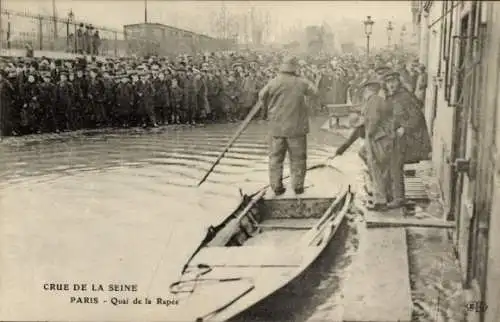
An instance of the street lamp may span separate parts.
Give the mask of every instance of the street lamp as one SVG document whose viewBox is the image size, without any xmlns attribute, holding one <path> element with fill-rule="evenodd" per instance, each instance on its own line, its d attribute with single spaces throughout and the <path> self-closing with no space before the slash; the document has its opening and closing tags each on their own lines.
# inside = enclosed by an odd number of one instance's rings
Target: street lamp
<svg viewBox="0 0 500 322">
<path fill-rule="evenodd" d="M 406 27 L 404 24 L 401 29 L 400 38 L 400 43 L 401 47 L 403 47 L 404 39 L 404 38 L 406 34 Z"/>
<path fill-rule="evenodd" d="M 372 33 L 372 29 L 374 22 L 371 18 L 371 16 L 367 16 L 366 20 L 364 22 L 363 20 L 365 34 L 367 39 L 366 49 L 367 51 L 367 56 L 369 56 L 370 44 L 370 37 Z"/>
<path fill-rule="evenodd" d="M 67 46 L 69 50 L 73 45 L 75 49 L 76 47 L 76 42 L 77 42 L 75 33 L 74 35 L 73 33 L 73 44 L 70 44 L 71 39 L 70 36 L 71 32 L 70 31 L 70 25 L 73 24 L 74 14 L 71 8 L 70 11 L 68 13 L 68 18 L 66 26 Z M 76 50 L 71 50 L 73 53 L 73 51 L 76 52 Z"/>
<path fill-rule="evenodd" d="M 391 44 L 391 40 L 392 32 L 394 28 L 393 29 L 392 23 L 393 22 L 389 21 L 387 27 L 386 26 L 387 31 L 388 43 L 388 48 L 390 48 Z"/>
</svg>

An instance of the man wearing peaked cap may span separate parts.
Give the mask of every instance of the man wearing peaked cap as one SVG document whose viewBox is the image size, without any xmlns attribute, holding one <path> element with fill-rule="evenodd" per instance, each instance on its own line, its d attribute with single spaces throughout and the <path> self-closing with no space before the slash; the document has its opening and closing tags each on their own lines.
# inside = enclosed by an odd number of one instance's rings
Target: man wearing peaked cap
<svg viewBox="0 0 500 322">
<path fill-rule="evenodd" d="M 297 195 L 304 193 L 304 183 L 307 165 L 307 135 L 309 131 L 309 122 L 308 107 L 305 102 L 305 96 L 317 96 L 317 88 L 309 81 L 296 75 L 300 66 L 296 57 L 291 56 L 284 59 L 280 67 L 280 74 L 266 84 L 259 94 L 258 106 L 268 111 L 270 139 L 269 166 L 269 173 L 270 185 L 276 195 L 281 195 L 286 191 L 282 181 L 284 160 L 287 153 L 289 154 L 293 189 Z"/>
<path fill-rule="evenodd" d="M 394 81 L 403 86 L 408 92 L 413 93 L 413 86 L 402 76 L 400 72 L 396 71 L 391 71 L 385 74 L 384 73 L 383 79 L 385 83 Z"/>
<path fill-rule="evenodd" d="M 389 71 L 384 74 L 383 73 L 382 79 L 385 81 L 387 81 L 395 79 L 400 80 L 400 73 L 396 71 Z"/>
</svg>

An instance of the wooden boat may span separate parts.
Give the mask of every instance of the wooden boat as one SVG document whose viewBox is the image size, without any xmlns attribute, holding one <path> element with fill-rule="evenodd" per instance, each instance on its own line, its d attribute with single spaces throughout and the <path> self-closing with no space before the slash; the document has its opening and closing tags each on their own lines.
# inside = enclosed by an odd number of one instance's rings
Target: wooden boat
<svg viewBox="0 0 500 322">
<path fill-rule="evenodd" d="M 339 176 L 332 167 L 324 166 L 310 172 L 306 181 L 306 191 L 299 199 L 292 193 L 288 192 L 278 197 L 272 197 L 273 193 L 265 188 L 250 196 L 244 195 L 238 208 L 217 226 L 209 228 L 206 237 L 185 265 L 179 280 L 171 285 L 170 290 L 178 301 L 178 305 L 168 310 L 168 321 L 223 321 L 232 318 L 253 306 L 285 286 L 307 269 L 322 252 L 332 239 L 337 229 L 342 222 L 352 200 L 352 194 L 349 186 L 335 181 Z M 308 180 L 315 184 L 308 186 Z"/>
</svg>

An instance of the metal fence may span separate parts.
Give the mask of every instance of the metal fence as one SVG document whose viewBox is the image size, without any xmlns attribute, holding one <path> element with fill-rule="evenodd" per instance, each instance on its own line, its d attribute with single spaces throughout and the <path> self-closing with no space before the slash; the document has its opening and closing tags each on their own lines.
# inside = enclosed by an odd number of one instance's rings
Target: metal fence
<svg viewBox="0 0 500 322">
<path fill-rule="evenodd" d="M 36 15 L 26 12 L 18 12 L 3 10 L 1 14 L 0 33 L 0 44 L 2 49 L 26 49 L 27 44 L 35 50 L 74 53 L 83 53 L 104 56 L 127 56 L 142 53 L 141 48 L 159 46 L 158 42 L 151 40 L 128 36 L 124 31 L 91 25 L 87 22 L 75 21 L 69 17 L 65 19 L 44 15 Z M 88 37 L 80 36 L 89 26 L 93 27 Z M 98 38 L 94 36 L 97 30 Z"/>
</svg>

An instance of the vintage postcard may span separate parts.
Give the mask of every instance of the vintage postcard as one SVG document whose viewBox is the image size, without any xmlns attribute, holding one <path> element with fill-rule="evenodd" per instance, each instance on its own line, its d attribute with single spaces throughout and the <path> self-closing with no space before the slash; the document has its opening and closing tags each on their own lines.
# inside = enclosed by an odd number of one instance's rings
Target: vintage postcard
<svg viewBox="0 0 500 322">
<path fill-rule="evenodd" d="M 0 321 L 308 321 L 377 321 L 460 321 L 499 322 L 499 241 L 494 232 L 500 225 L 497 203 L 500 199 L 498 143 L 498 36 L 500 3 L 490 1 L 243 1 L 79 0 L 0 0 Z"/>
</svg>

